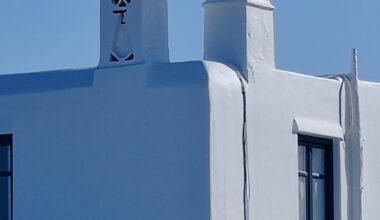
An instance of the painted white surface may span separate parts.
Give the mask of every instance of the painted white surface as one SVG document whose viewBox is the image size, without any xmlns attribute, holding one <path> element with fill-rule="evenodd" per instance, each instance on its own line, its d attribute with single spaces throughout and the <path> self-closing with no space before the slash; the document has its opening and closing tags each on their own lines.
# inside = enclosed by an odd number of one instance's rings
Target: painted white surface
<svg viewBox="0 0 380 220">
<path fill-rule="evenodd" d="M 246 49 L 245 30 L 245 8 L 240 4 L 236 4 L 232 1 L 221 2 L 217 1 L 207 1 L 204 5 L 205 14 L 204 55 L 205 60 L 214 61 L 232 65 L 239 69 L 242 73 L 246 65 L 246 54 L 245 47 Z M 233 33 L 235 34 L 228 34 Z"/>
<path fill-rule="evenodd" d="M 205 5 L 205 59 L 219 62 L 194 62 L 169 64 L 167 50 L 166 1 L 132 1 L 130 7 L 131 25 L 125 34 L 131 36 L 131 46 L 136 52 L 136 59 L 127 63 L 109 63 L 109 56 L 118 40 L 113 34 L 118 21 L 110 11 L 111 4 L 106 0 L 102 2 L 102 31 L 100 69 L 46 72 L 0 76 L 0 133 L 14 133 L 14 220 L 33 219 L 47 220 L 118 219 L 244 220 L 243 116 L 245 111 L 248 120 L 246 139 L 248 146 L 248 191 L 249 220 L 284 219 L 298 219 L 298 172 L 297 134 L 334 138 L 334 190 L 335 220 L 377 219 L 380 176 L 377 170 L 380 154 L 378 128 L 380 124 L 380 84 L 357 81 L 357 75 L 352 75 L 342 84 L 341 80 L 312 77 L 275 69 L 273 35 L 273 7 L 268 0 L 223 0 L 208 0 Z M 247 104 L 244 110 L 242 84 L 246 92 Z M 119 49 L 130 49 L 122 41 Z M 248 80 L 239 81 L 238 73 Z"/>
<path fill-rule="evenodd" d="M 304 76 L 276 70 L 264 70 L 255 74 L 254 82 L 249 84 L 248 101 L 248 139 L 250 164 L 251 186 L 251 219 L 298 219 L 298 150 L 297 135 L 293 133 L 293 118 L 309 118 L 315 121 L 321 121 L 330 124 L 339 125 L 339 90 L 340 84 L 336 81 Z M 319 131 L 315 129 L 315 136 L 318 136 Z M 334 147 L 339 153 L 339 145 Z"/>
<path fill-rule="evenodd" d="M 168 19 L 167 4 L 166 0 L 157 0 L 153 1 L 149 0 L 133 0 L 125 7 L 121 8 L 114 4 L 112 0 L 100 0 L 100 28 L 101 32 L 100 43 L 100 56 L 99 67 L 105 67 L 127 65 L 144 62 L 169 62 L 168 36 Z M 112 53 L 121 54 L 121 57 L 125 57 L 130 52 L 134 52 L 134 59 L 129 61 L 123 60 L 119 62 L 110 62 L 110 56 Z M 114 13 L 115 10 L 121 10 L 122 8 L 127 10 L 124 17 L 125 24 L 121 25 L 121 14 Z"/>
<path fill-rule="evenodd" d="M 380 187 L 379 189 L 380 181 L 379 161 L 380 155 L 380 139 L 379 135 L 380 125 L 380 119 L 379 115 L 380 109 L 380 84 L 376 83 L 360 82 L 359 86 L 360 96 L 361 127 L 362 129 L 363 161 L 363 219 L 368 220 L 374 220 L 378 219 L 378 214 L 380 209 L 380 205 L 378 201 L 380 193 Z"/>
<path fill-rule="evenodd" d="M 254 72 L 255 68 L 260 65 L 271 66 L 273 69 L 275 65 L 274 54 L 273 15 L 273 8 L 269 1 L 264 0 L 260 1 L 232 0 L 209 0 L 204 3 L 205 13 L 205 49 L 204 56 L 205 60 L 210 60 L 225 63 L 232 65 L 239 70 L 245 79 L 249 79 L 249 73 Z"/>
<path fill-rule="evenodd" d="M 360 96 L 358 72 L 357 53 L 356 49 L 354 49 L 352 58 L 352 66 L 346 82 L 346 110 L 345 119 L 346 123 L 345 140 L 346 164 L 346 168 L 347 186 L 348 190 L 347 195 L 347 200 L 348 219 L 357 220 L 361 220 L 363 216 L 362 211 L 363 195 L 362 197 L 363 183 L 363 159 L 362 132 L 361 128 L 362 124 L 361 120 L 360 103 Z"/>
<path fill-rule="evenodd" d="M 209 132 L 209 102 L 208 81 L 202 61 L 178 64 L 135 65 L 127 67 L 70 72 L 31 73 L 23 75 L 0 76 L 0 132 L 14 134 L 14 219 L 67 220 L 142 219 L 173 219 L 204 220 L 209 219 L 209 166 L 210 137 Z"/>
<path fill-rule="evenodd" d="M 360 127 L 374 128 L 379 123 L 375 120 L 362 121 L 361 117 L 367 117 L 367 110 L 363 111 L 359 96 L 356 58 L 350 75 L 345 76 L 344 85 L 341 80 L 316 78 L 278 70 L 275 70 L 273 36 L 272 6 L 269 1 L 226 1 L 210 0 L 205 3 L 205 59 L 223 62 L 237 68 L 248 81 L 247 90 L 248 105 L 247 110 L 248 124 L 249 168 L 251 181 L 250 188 L 250 219 L 298 219 L 297 138 L 297 134 L 305 134 L 318 137 L 326 137 L 334 139 L 334 215 L 336 219 L 348 219 L 356 220 L 364 218 L 375 218 L 375 214 L 370 213 L 364 214 L 366 209 L 375 210 L 366 199 L 371 197 L 365 190 L 362 197 L 362 182 L 366 183 L 367 175 L 375 175 L 366 184 L 379 184 L 380 178 L 374 174 L 376 165 L 374 160 L 371 164 L 372 170 L 366 166 L 366 153 L 362 154 L 363 140 L 366 144 L 365 130 Z M 366 94 L 367 100 L 373 100 L 371 94 Z M 373 195 L 378 191 L 372 187 Z M 361 210 L 364 202 L 364 211 Z"/>
<path fill-rule="evenodd" d="M 244 215 L 243 190 L 243 150 L 242 143 L 243 121 L 243 101 L 241 84 L 238 78 L 238 73 L 222 64 L 210 62 L 206 62 L 205 65 L 209 78 L 210 108 L 210 197 L 211 219 L 225 220 L 234 219 L 243 219 Z"/>
<path fill-rule="evenodd" d="M 315 120 L 306 118 L 302 118 L 296 117 L 293 122 L 293 134 L 297 134 L 310 135 L 317 136 L 322 138 L 337 139 L 341 142 L 344 138 L 341 126 L 340 125 L 335 123 L 325 122 L 322 120 Z"/>
</svg>

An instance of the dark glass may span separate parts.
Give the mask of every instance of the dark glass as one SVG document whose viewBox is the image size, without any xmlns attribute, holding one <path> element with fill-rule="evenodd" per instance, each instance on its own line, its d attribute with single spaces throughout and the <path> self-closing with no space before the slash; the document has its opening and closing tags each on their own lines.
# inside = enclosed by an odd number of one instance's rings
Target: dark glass
<svg viewBox="0 0 380 220">
<path fill-rule="evenodd" d="M 312 165 L 313 169 L 312 172 L 318 174 L 325 174 L 325 150 L 317 148 L 313 148 L 312 151 Z"/>
<path fill-rule="evenodd" d="M 313 179 L 313 220 L 325 220 L 325 181 L 323 180 L 317 179 Z"/>
<path fill-rule="evenodd" d="M 3 220 L 11 220 L 11 177 L 0 177 L 0 219 Z"/>
<path fill-rule="evenodd" d="M 11 147 L 9 146 L 0 146 L 0 173 L 3 172 L 11 172 Z"/>
<path fill-rule="evenodd" d="M 306 172 L 307 170 L 307 151 L 305 146 L 300 145 L 298 148 L 298 167 L 299 171 L 301 171 Z"/>
<path fill-rule="evenodd" d="M 302 220 L 307 220 L 307 179 L 304 177 L 299 177 L 299 219 Z"/>
</svg>

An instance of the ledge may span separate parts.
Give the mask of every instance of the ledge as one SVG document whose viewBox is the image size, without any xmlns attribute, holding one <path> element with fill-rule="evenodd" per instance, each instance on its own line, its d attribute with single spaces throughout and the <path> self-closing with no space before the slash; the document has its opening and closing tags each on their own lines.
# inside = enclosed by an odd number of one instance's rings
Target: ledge
<svg viewBox="0 0 380 220">
<path fill-rule="evenodd" d="M 306 118 L 296 117 L 293 122 L 293 133 L 296 134 L 300 134 L 318 137 L 326 138 L 330 138 L 339 140 L 343 140 L 344 138 L 343 134 L 342 129 L 339 124 L 319 120 L 315 119 L 310 119 Z"/>
<path fill-rule="evenodd" d="M 266 10 L 272 10 L 270 11 L 274 10 L 274 6 L 270 3 L 270 1 L 251 0 L 247 0 L 247 5 L 259 8 Z"/>
<path fill-rule="evenodd" d="M 207 1 L 203 3 L 203 6 L 209 5 L 224 4 L 242 4 L 253 7 L 259 8 L 265 10 L 273 11 L 274 10 L 274 6 L 268 1 L 264 0 L 242 0 L 238 1 L 230 0 L 221 0 L 217 1 Z"/>
</svg>

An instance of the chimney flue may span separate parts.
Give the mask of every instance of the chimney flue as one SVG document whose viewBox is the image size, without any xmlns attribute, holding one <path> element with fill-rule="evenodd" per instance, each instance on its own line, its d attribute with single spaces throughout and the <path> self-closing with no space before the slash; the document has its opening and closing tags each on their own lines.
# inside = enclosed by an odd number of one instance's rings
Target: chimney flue
<svg viewBox="0 0 380 220">
<path fill-rule="evenodd" d="M 205 15 L 205 47 L 204 56 L 205 60 L 210 60 L 232 65 L 237 68 L 248 81 L 251 74 L 257 68 L 267 67 L 271 68 L 275 68 L 274 49 L 273 18 L 273 12 L 274 8 L 269 0 L 209 0 L 204 3 Z"/>
<path fill-rule="evenodd" d="M 99 67 L 108 67 L 133 64 L 145 62 L 169 62 L 168 37 L 168 19 L 167 4 L 166 0 L 100 0 L 101 25 L 100 26 L 100 56 Z"/>
</svg>

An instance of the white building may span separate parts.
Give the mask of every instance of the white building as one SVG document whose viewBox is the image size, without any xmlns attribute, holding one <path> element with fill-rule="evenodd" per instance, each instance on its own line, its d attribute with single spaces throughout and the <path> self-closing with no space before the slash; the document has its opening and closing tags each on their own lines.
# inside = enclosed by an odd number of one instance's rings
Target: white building
<svg viewBox="0 0 380 220">
<path fill-rule="evenodd" d="M 156 220 L 332 220 L 378 220 L 380 174 L 378 167 L 380 155 L 380 115 L 380 84 L 358 80 L 355 52 L 351 71 L 346 75 L 315 77 L 277 70 L 274 58 L 273 7 L 268 0 L 208 0 L 205 4 L 205 62 L 169 63 L 167 37 L 167 6 L 165 0 L 101 0 L 101 48 L 98 68 L 90 69 L 29 73 L 0 76 L 0 220 L 103 220 L 107 219 Z"/>
</svg>

